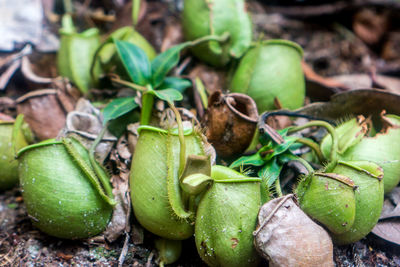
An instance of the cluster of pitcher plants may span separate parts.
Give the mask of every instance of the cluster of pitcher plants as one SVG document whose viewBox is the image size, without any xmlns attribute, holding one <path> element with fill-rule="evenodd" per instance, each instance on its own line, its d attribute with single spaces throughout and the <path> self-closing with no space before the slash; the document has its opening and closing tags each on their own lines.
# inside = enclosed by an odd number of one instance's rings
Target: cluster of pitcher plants
<svg viewBox="0 0 400 267">
<path fill-rule="evenodd" d="M 130 170 L 130 192 L 135 219 L 147 230 L 157 236 L 154 246 L 158 249 L 160 265 L 172 263 L 179 258 L 182 240 L 194 237 L 199 256 L 210 266 L 256 266 L 263 256 L 276 266 L 309 265 L 333 266 L 332 243 L 343 245 L 355 242 L 366 236 L 378 221 L 383 204 L 384 194 L 390 192 L 400 181 L 400 148 L 393 145 L 400 143 L 400 116 L 382 113 L 378 124 L 360 115 L 334 125 L 322 120 L 311 120 L 303 125 L 274 130 L 266 122 L 271 115 L 303 116 L 295 112 L 269 112 L 278 108 L 293 110 L 304 105 L 305 83 L 301 66 L 302 48 L 295 43 L 284 40 L 266 40 L 253 42 L 251 21 L 243 0 L 185 0 L 182 15 L 183 30 L 187 41 L 158 54 L 148 41 L 132 27 L 121 28 L 112 33 L 101 43 L 98 29 L 90 29 L 78 34 L 70 15 L 64 15 L 60 32 L 61 44 L 57 59 L 59 74 L 66 77 L 90 100 L 90 88 L 127 87 L 132 89 L 132 96 L 112 99 L 102 110 L 103 129 L 88 149 L 76 138 L 67 135 L 37 143 L 21 115 L 11 122 L 0 122 L 0 190 L 6 190 L 19 183 L 29 217 L 37 228 L 52 236 L 68 239 L 82 239 L 101 234 L 110 222 L 117 201 L 113 195 L 109 172 L 97 158 L 95 151 L 106 130 L 112 130 L 111 125 L 121 124 L 126 126 L 126 116 L 140 111 L 138 134 Z M 200 124 L 184 122 L 180 110 L 174 105 L 184 98 L 185 90 L 194 87 L 190 79 L 169 75 L 179 62 L 181 51 L 188 49 L 199 60 L 215 67 L 233 70 L 228 90 L 235 93 L 225 94 L 218 92 L 207 98 L 197 85 L 206 113 Z M 300 175 L 291 193 L 281 188 L 280 177 L 283 169 L 292 161 L 302 164 L 307 171 Z M 153 108 L 156 101 L 165 101 L 174 120 L 162 128 Z M 326 136 L 318 142 L 303 135 L 305 129 L 325 128 Z M 138 12 L 134 3 L 133 16 L 134 22 Z"/>
</svg>

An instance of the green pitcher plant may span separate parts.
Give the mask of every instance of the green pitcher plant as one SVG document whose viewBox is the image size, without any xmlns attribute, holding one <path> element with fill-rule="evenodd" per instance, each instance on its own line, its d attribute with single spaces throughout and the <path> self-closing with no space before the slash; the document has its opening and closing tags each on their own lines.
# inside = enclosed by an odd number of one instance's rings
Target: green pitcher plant
<svg viewBox="0 0 400 267">
<path fill-rule="evenodd" d="M 15 121 L 0 121 L 0 187 L 0 191 L 6 190 L 11 188 L 18 184 L 18 162 L 15 158 L 17 151 L 22 148 L 26 146 L 33 141 L 33 136 L 30 130 L 28 125 L 24 122 L 22 114 L 19 114 Z"/>
<path fill-rule="evenodd" d="M 36 144 L 25 147 L 18 152 L 18 165 L 19 177 L 23 196 L 27 211 L 34 225 L 42 231 L 56 237 L 68 239 L 78 239 L 91 237 L 104 231 L 111 218 L 113 207 L 116 203 L 113 197 L 112 191 L 107 172 L 94 158 L 94 149 L 101 139 L 98 136 L 89 152 L 77 139 L 66 137 L 59 141 L 52 139 Z"/>
<path fill-rule="evenodd" d="M 301 64 L 303 54 L 303 50 L 298 44 L 285 40 L 273 40 L 261 41 L 253 45 L 246 53 L 241 60 L 232 78 L 230 88 L 234 92 L 247 94 L 254 99 L 257 105 L 259 113 L 279 108 L 290 109 L 296 109 L 303 105 L 305 97 L 305 80 Z"/>
<path fill-rule="evenodd" d="M 117 51 L 114 43 L 116 40 L 131 43 L 142 49 L 145 53 L 149 60 L 153 60 L 156 56 L 156 52 L 152 45 L 138 32 L 134 28 L 130 26 L 126 26 L 118 29 L 111 33 L 107 38 L 97 49 L 94 55 L 94 59 L 92 63 L 91 72 L 92 78 L 96 80 L 100 79 L 100 76 L 104 75 L 111 71 L 115 67 L 116 71 L 122 75 L 120 76 L 127 76 L 123 68 L 121 60 L 119 59 Z M 102 70 L 102 73 L 96 71 L 96 62 L 99 62 Z"/>
<path fill-rule="evenodd" d="M 256 229 L 258 212 L 261 205 L 260 178 L 254 178 L 248 177 L 227 167 L 217 165 L 212 167 L 211 176 L 207 177 L 203 176 L 203 183 L 209 184 L 201 198 L 196 214 L 195 231 L 195 239 L 197 250 L 201 258 L 210 266 L 257 266 L 259 258 L 253 243 L 253 231 Z M 194 184 L 193 181 L 201 178 L 195 173 L 192 177 L 188 176 L 182 183 Z"/>
<path fill-rule="evenodd" d="M 246 10 L 246 4 L 244 0 L 185 0 L 182 15 L 182 24 L 185 38 L 190 41 L 210 35 L 222 35 L 225 33 L 229 33 L 229 38 L 226 42 L 220 43 L 213 41 L 209 41 L 191 48 L 192 53 L 198 58 L 203 61 L 214 66 L 221 67 L 227 64 L 232 59 L 238 59 L 244 54 L 251 44 L 252 34 L 252 27 L 251 20 Z"/>
<path fill-rule="evenodd" d="M 190 237 L 193 233 L 194 203 L 181 189 L 180 184 L 180 177 L 182 173 L 182 169 L 186 163 L 186 155 L 205 155 L 203 144 L 203 140 L 200 133 L 191 128 L 184 130 L 183 137 L 181 140 L 178 131 L 174 130 L 164 130 L 159 128 L 148 126 L 142 126 L 138 128 L 139 138 L 135 150 L 132 161 L 130 180 L 132 204 L 133 209 L 136 217 L 142 226 L 151 232 L 157 235 L 168 239 L 177 240 L 182 240 Z M 185 147 L 181 148 L 181 142 L 184 142 Z"/>
<path fill-rule="evenodd" d="M 116 49 L 125 71 L 131 81 L 125 81 L 114 75 L 111 76 L 111 80 L 116 83 L 129 87 L 141 93 L 141 114 L 140 123 L 143 125 L 148 125 L 151 119 L 154 100 L 154 96 L 169 103 L 183 99 L 181 92 L 192 85 L 190 81 L 179 77 L 167 76 L 170 71 L 178 64 L 180 57 L 180 52 L 185 48 L 197 45 L 200 43 L 211 40 L 218 41 L 223 41 L 227 39 L 227 35 L 222 36 L 208 36 L 191 42 L 187 42 L 174 46 L 158 55 L 151 61 L 143 50 L 136 45 L 125 41 L 121 41 L 113 39 Z M 119 107 L 113 108 L 118 100 L 118 106 L 122 106 L 125 113 L 129 112 L 138 106 L 135 102 L 135 97 L 128 97 L 123 99 L 117 98 L 109 103 L 110 109 L 120 109 Z M 120 115 L 124 114 L 116 112 Z"/>
<path fill-rule="evenodd" d="M 381 116 L 381 121 L 385 127 L 373 136 L 369 136 L 368 133 L 374 130 L 363 116 L 359 116 L 348 120 L 336 127 L 336 130 L 338 134 L 339 142 L 338 155 L 340 159 L 354 161 L 365 160 L 374 162 L 381 166 L 384 173 L 384 177 L 383 181 L 385 194 L 390 192 L 400 181 L 400 148 L 394 144 L 400 143 L 400 117 L 395 115 L 387 114 L 382 113 Z M 321 141 L 321 152 L 326 155 L 331 143 L 331 138 L 327 136 Z"/>
<path fill-rule="evenodd" d="M 359 240 L 370 232 L 377 222 L 383 206 L 383 169 L 377 164 L 370 161 L 356 161 L 342 160 L 337 151 L 359 138 L 359 131 L 364 132 L 363 128 L 347 128 L 346 133 L 352 133 L 351 138 L 339 139 L 340 135 L 331 124 L 323 121 L 311 121 L 301 126 L 297 126 L 278 131 L 271 129 L 264 123 L 268 112 L 261 116 L 260 123 L 261 134 L 260 142 L 265 145 L 255 154 L 241 158 L 232 164 L 232 168 L 242 165 L 251 165 L 260 167 L 264 171 L 269 171 L 266 182 L 270 184 L 275 180 L 276 191 L 280 197 L 279 174 L 283 163 L 292 160 L 297 160 L 307 168 L 308 174 L 301 178 L 295 190 L 296 195 L 301 209 L 312 218 L 324 225 L 330 232 L 335 244 L 348 244 Z M 327 128 L 331 144 L 328 152 L 323 153 L 318 145 L 312 141 L 301 137 L 287 136 L 286 133 L 291 133 L 315 126 Z M 308 162 L 299 156 L 294 155 L 293 151 L 297 148 L 296 143 L 308 146 L 314 150 L 325 166 L 319 170 L 314 170 Z M 275 172 L 271 172 L 271 167 L 275 166 Z M 281 152 L 284 146 L 286 151 Z"/>
<path fill-rule="evenodd" d="M 96 73 L 97 77 L 101 71 L 99 64 L 96 64 L 92 67 L 93 58 L 96 50 L 100 44 L 100 39 L 99 30 L 96 28 L 92 28 L 80 33 L 77 32 L 73 24 L 72 18 L 69 14 L 63 15 L 62 24 L 60 31 L 61 38 L 60 43 L 60 48 L 57 55 L 57 67 L 60 75 L 66 77 L 76 85 L 82 94 L 87 94 L 90 88 L 95 85 L 97 81 L 91 78 L 91 67 L 92 69 L 92 73 Z"/>
<path fill-rule="evenodd" d="M 155 246 L 158 251 L 158 256 L 159 266 L 162 267 L 166 264 L 170 264 L 173 263 L 178 260 L 181 254 L 182 248 L 182 242 L 179 240 L 172 240 L 163 238 L 159 238 L 155 240 Z"/>
</svg>

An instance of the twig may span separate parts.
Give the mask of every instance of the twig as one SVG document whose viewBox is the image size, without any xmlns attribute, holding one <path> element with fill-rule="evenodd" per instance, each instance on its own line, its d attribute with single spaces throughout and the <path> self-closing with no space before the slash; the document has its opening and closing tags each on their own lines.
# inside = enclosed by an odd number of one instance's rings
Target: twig
<svg viewBox="0 0 400 267">
<path fill-rule="evenodd" d="M 129 233 L 127 232 L 125 232 L 125 239 L 123 247 L 121 251 L 120 258 L 119 256 L 118 262 L 118 266 L 121 267 L 122 267 L 123 264 L 125 260 L 125 258 L 127 254 L 129 246 L 129 239 L 130 241 Z"/>
</svg>

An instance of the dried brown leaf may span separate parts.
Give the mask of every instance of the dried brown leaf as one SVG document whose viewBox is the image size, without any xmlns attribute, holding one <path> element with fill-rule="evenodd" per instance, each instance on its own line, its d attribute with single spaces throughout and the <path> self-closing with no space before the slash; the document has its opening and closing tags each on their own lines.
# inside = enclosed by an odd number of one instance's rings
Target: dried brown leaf
<svg viewBox="0 0 400 267">
<path fill-rule="evenodd" d="M 76 105 L 76 109 L 72 111 L 67 114 L 65 126 L 59 134 L 58 136 L 73 136 L 76 138 L 89 150 L 93 142 L 97 137 L 103 128 L 102 122 L 99 110 L 93 107 L 89 101 L 83 98 L 81 98 Z M 107 129 L 102 139 L 99 143 L 96 148 L 96 156 L 99 162 L 104 162 L 111 150 L 117 140 L 117 138 L 111 134 Z"/>
<path fill-rule="evenodd" d="M 66 112 L 60 104 L 57 98 L 57 90 L 53 89 L 44 89 L 31 92 L 17 99 L 17 112 L 25 115 L 25 121 L 29 124 L 31 129 L 40 140 L 43 140 L 56 137 L 65 124 Z"/>
<path fill-rule="evenodd" d="M 14 121 L 14 118 L 6 114 L 2 113 L 0 113 L 0 121 Z"/>
<path fill-rule="evenodd" d="M 400 246 L 400 218 L 391 218 L 393 219 L 388 219 L 381 221 L 379 221 L 377 225 L 373 228 L 372 233 L 379 237 L 387 242 Z"/>
<path fill-rule="evenodd" d="M 209 97 L 209 106 L 205 118 L 206 137 L 215 148 L 219 156 L 224 157 L 230 157 L 244 152 L 244 151 L 250 144 L 254 135 L 258 118 L 258 114 L 257 107 L 253 99 L 246 95 L 238 93 L 224 95 L 219 91 L 217 91 Z"/>
<path fill-rule="evenodd" d="M 359 89 L 332 95 L 330 102 L 315 102 L 297 110 L 296 111 L 300 113 L 309 115 L 320 118 L 333 120 L 351 115 L 365 115 L 363 116 L 375 115 L 379 116 L 382 110 L 386 110 L 388 114 L 400 114 L 400 95 L 383 90 L 375 89 Z"/>
<path fill-rule="evenodd" d="M 306 62 L 302 61 L 302 66 L 304 74 L 307 80 L 309 80 L 320 83 L 321 84 L 328 87 L 338 88 L 342 88 L 346 89 L 348 87 L 342 83 L 341 82 L 331 78 L 327 78 L 320 75 L 315 72 L 310 65 L 309 66 Z"/>
<path fill-rule="evenodd" d="M 331 77 L 334 79 L 342 83 L 346 86 L 351 90 L 362 88 L 368 88 L 377 87 L 377 83 L 383 89 L 388 90 L 386 91 L 400 94 L 400 79 L 393 77 L 382 75 L 376 74 L 378 75 L 358 74 L 350 74 L 348 75 L 342 75 Z"/>
<path fill-rule="evenodd" d="M 320 226 L 315 223 L 297 206 L 293 200 L 293 195 L 288 195 L 270 201 L 263 205 L 260 210 L 258 217 L 258 226 L 255 232 L 255 246 L 262 256 L 269 260 L 269 266 L 334 266 L 333 257 L 333 247 L 331 239 L 326 231 Z"/>
<path fill-rule="evenodd" d="M 385 200 L 381 216 L 377 225 L 373 228 L 372 233 L 383 240 L 384 242 L 388 242 L 400 246 L 400 188 L 396 187 L 387 197 Z"/>
</svg>

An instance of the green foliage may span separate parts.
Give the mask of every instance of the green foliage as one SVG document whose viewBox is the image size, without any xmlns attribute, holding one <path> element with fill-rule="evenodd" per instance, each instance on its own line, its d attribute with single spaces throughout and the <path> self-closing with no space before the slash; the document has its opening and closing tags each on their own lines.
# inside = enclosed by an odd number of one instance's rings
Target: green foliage
<svg viewBox="0 0 400 267">
<path fill-rule="evenodd" d="M 189 80 L 176 77 L 165 77 L 179 62 L 179 54 L 181 50 L 192 43 L 184 43 L 173 47 L 158 55 L 151 63 L 145 52 L 138 46 L 128 42 L 113 39 L 119 56 L 123 66 L 131 81 L 134 88 L 142 91 L 143 96 L 147 94 L 153 95 L 160 99 L 171 103 L 182 100 L 183 97 L 181 93 L 188 87 L 192 85 Z M 132 99 L 117 99 L 113 101 L 105 108 L 104 123 L 110 120 L 115 119 L 123 115 L 137 107 Z M 151 106 L 153 102 L 152 98 L 147 97 L 142 99 L 142 113 L 149 113 L 147 114 L 142 114 L 142 118 L 141 123 L 147 124 L 151 110 Z"/>
<path fill-rule="evenodd" d="M 100 44 L 100 37 L 98 29 L 94 28 L 89 29 L 81 33 L 77 33 L 73 25 L 72 19 L 69 15 L 65 15 L 62 22 L 63 26 L 60 31 L 61 38 L 60 43 L 60 48 L 57 55 L 57 65 L 58 71 L 61 76 L 66 77 L 77 86 L 80 91 L 85 94 L 89 91 L 90 87 L 94 85 L 95 81 L 91 78 L 90 71 L 92 66 L 92 73 L 98 74 L 100 70 L 98 64 L 92 65 L 95 52 Z"/>
<path fill-rule="evenodd" d="M 129 112 L 138 107 L 138 105 L 135 101 L 134 97 L 124 97 L 122 98 L 118 98 L 113 100 L 104 108 L 103 113 L 103 125 L 104 125 L 111 120 L 112 120 L 124 115 Z"/>
<path fill-rule="evenodd" d="M 171 103 L 175 101 L 179 101 L 183 98 L 182 94 L 178 91 L 174 89 L 163 89 L 165 90 L 151 91 L 151 92 L 160 99 L 165 101 Z"/>
<path fill-rule="evenodd" d="M 151 77 L 151 66 L 147 56 L 143 50 L 137 46 L 129 42 L 123 41 L 114 40 L 117 50 L 119 56 L 127 73 L 132 81 L 139 85 L 143 86 L 149 84 Z"/>
<path fill-rule="evenodd" d="M 160 54 L 153 60 L 151 64 L 152 72 L 152 83 L 153 87 L 156 87 L 160 85 L 170 70 L 178 64 L 180 57 L 180 51 L 188 45 L 187 43 L 183 43 L 183 44 L 178 45 L 171 48 Z"/>
<path fill-rule="evenodd" d="M 297 137 L 287 136 L 288 129 L 284 129 L 277 132 L 284 138 L 284 142 L 280 144 L 276 143 L 267 135 L 260 135 L 260 141 L 264 146 L 258 151 L 255 154 L 247 156 L 243 156 L 238 159 L 231 164 L 229 168 L 237 168 L 245 166 L 249 166 L 261 167 L 258 172 L 258 176 L 263 178 L 263 185 L 269 187 L 277 180 L 284 164 L 291 160 L 295 160 L 298 158 L 291 152 L 298 147 L 296 143 Z"/>
<path fill-rule="evenodd" d="M 192 82 L 187 79 L 175 77 L 166 77 L 162 83 L 158 88 L 159 90 L 164 89 L 173 88 L 177 90 L 182 93 L 188 88 L 192 86 Z"/>
</svg>

